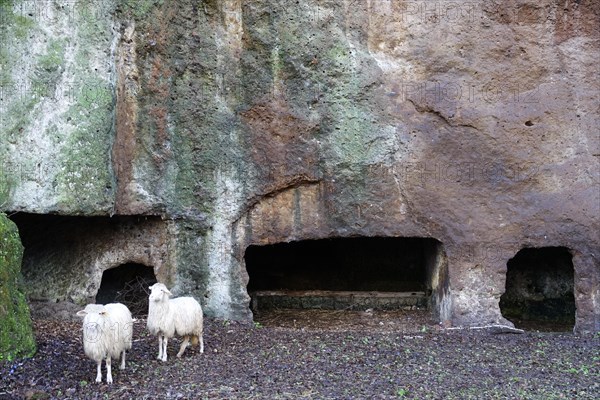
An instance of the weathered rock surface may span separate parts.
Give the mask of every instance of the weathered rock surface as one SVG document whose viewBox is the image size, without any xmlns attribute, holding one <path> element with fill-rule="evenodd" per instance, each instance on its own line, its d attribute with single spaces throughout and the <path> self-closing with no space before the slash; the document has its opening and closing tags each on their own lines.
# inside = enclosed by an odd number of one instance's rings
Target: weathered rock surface
<svg viewBox="0 0 600 400">
<path fill-rule="evenodd" d="M 16 357 L 31 356 L 36 350 L 36 345 L 32 329 L 31 319 L 23 284 L 21 273 L 21 263 L 23 252 L 16 225 L 9 220 L 5 214 L 0 214 L 0 360 L 10 360 Z"/>
<path fill-rule="evenodd" d="M 43 21 L 27 13 L 30 2 L 14 0 L 5 30 L 1 40 L 10 40 L 31 67 L 21 68 L 10 59 L 1 73 L 14 81 L 42 79 L 46 91 L 22 104 L 13 97 L 4 98 L 3 159 L 22 166 L 17 177 L 12 166 L 0 184 L 6 209 L 84 215 L 161 215 L 176 227 L 167 263 L 177 291 L 196 294 L 210 315 L 241 319 L 251 318 L 243 255 L 248 245 L 307 239 L 360 236 L 429 237 L 442 242 L 448 265 L 447 318 L 455 324 L 505 323 L 497 304 L 505 289 L 507 263 L 521 248 L 565 247 L 573 254 L 577 330 L 600 330 L 600 145 L 597 101 L 600 3 L 594 2 L 516 1 L 500 2 L 319 1 L 105 1 L 59 7 L 39 1 L 52 19 Z M 99 87 L 97 101 L 69 100 L 59 95 L 81 72 L 85 79 L 78 88 Z M 42 177 L 26 172 L 41 167 Z"/>
<path fill-rule="evenodd" d="M 107 214 L 112 210 L 114 199 L 114 178 L 110 163 L 110 153 L 114 135 L 114 91 L 112 81 L 114 74 L 114 49 L 118 38 L 112 15 L 115 6 L 111 1 L 54 3 L 49 1 L 31 1 L 9 0 L 0 2 L 1 79 L 0 122 L 2 128 L 0 154 L 3 166 L 0 175 L 0 202 L 5 209 L 22 210 L 39 213 L 56 212 L 67 214 Z"/>
</svg>

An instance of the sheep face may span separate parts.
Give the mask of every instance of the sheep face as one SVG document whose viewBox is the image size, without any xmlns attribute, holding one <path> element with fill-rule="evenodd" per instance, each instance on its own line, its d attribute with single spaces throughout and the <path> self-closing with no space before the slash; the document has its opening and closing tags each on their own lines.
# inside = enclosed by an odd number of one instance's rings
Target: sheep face
<svg viewBox="0 0 600 400">
<path fill-rule="evenodd" d="M 93 341 L 98 340 L 101 334 L 106 321 L 107 311 L 104 306 L 100 305 L 89 305 L 83 310 L 77 312 L 77 315 L 84 318 L 84 327 L 83 325 L 84 333 L 84 339 L 88 341 Z"/>
<path fill-rule="evenodd" d="M 157 283 L 149 288 L 151 292 L 149 296 L 149 302 L 160 302 L 167 301 L 172 294 L 163 283 Z"/>
</svg>

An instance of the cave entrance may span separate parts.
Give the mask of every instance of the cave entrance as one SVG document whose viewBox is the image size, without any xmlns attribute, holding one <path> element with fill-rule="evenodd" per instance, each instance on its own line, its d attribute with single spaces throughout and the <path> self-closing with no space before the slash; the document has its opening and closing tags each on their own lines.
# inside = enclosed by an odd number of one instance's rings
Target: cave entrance
<svg viewBox="0 0 600 400">
<path fill-rule="evenodd" d="M 558 331 L 572 331 L 575 323 L 575 316 L 576 308 L 574 294 L 574 268 L 571 254 L 566 247 L 546 247 L 544 248 L 525 248 L 519 251 L 507 264 L 506 289 L 500 300 L 500 308 L 503 316 L 511 321 L 519 328 L 529 330 Z"/>
<path fill-rule="evenodd" d="M 440 319 L 448 318 L 445 308 L 447 289 L 446 259 L 440 241 L 429 238 L 359 237 L 355 238 L 335 238 L 301 241 L 258 246 L 254 245 L 247 247 L 244 258 L 249 277 L 248 290 L 252 300 L 251 306 L 254 313 L 267 309 L 380 310 L 403 310 L 429 309 Z"/>
<path fill-rule="evenodd" d="M 125 304 L 130 310 L 134 316 L 140 316 L 147 315 L 148 305 L 149 286 L 153 285 L 157 280 L 152 267 L 141 264 L 131 263 L 127 263 L 104 271 L 103 273 L 100 287 L 96 296 L 96 303 L 103 304 L 118 302 Z"/>
</svg>

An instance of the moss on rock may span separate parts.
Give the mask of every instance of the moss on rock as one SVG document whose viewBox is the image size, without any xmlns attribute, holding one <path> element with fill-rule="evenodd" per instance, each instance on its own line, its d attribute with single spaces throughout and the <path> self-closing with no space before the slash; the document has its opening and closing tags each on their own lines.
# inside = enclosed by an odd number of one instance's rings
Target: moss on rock
<svg viewBox="0 0 600 400">
<path fill-rule="evenodd" d="M 36 350 L 29 309 L 24 293 L 21 272 L 21 263 L 23 251 L 16 225 L 3 214 L 0 214 L 0 360 L 11 360 L 18 357 L 25 357 L 33 355 Z"/>
</svg>

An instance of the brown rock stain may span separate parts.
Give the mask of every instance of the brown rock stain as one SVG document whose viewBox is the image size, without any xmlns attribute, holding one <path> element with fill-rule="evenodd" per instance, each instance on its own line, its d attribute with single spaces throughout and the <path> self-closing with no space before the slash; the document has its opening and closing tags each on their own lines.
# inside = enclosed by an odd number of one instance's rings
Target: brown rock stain
<svg viewBox="0 0 600 400">
<path fill-rule="evenodd" d="M 133 162 L 136 151 L 136 128 L 138 117 L 137 93 L 139 89 L 139 77 L 136 60 L 135 23 L 130 21 L 124 32 L 118 52 L 117 65 L 117 87 L 116 124 L 116 135 L 112 150 L 113 167 L 117 183 L 115 206 L 115 213 L 120 214 L 132 213 L 129 207 L 132 200 L 129 186 L 133 179 Z"/>
<path fill-rule="evenodd" d="M 600 2 L 596 1 L 571 1 L 569 2 L 559 3 L 556 8 L 555 37 L 555 42 L 559 44 L 572 38 L 583 36 L 595 39 L 596 45 L 598 45 L 600 36 Z"/>
<path fill-rule="evenodd" d="M 282 241 L 296 240 L 326 236 L 327 217 L 324 206 L 323 191 L 322 184 L 317 182 L 304 182 L 263 197 L 250 207 L 243 217 L 236 224 L 238 231 L 250 228 L 250 231 L 239 232 L 239 237 L 244 237 L 245 245 L 240 248 L 244 248 L 251 244 L 270 244 Z"/>
<path fill-rule="evenodd" d="M 167 44 L 171 42 L 172 29 L 169 23 L 172 20 L 174 13 L 173 9 L 168 8 L 159 14 L 157 10 L 156 18 L 158 24 L 152 25 L 147 37 L 150 38 L 147 45 L 153 48 L 152 53 L 151 66 L 146 89 L 155 101 L 153 105 L 149 107 L 148 114 L 152 117 L 156 132 L 155 143 L 155 148 L 152 152 L 152 159 L 159 170 L 163 170 L 165 160 L 169 158 L 171 154 L 168 148 L 169 135 L 167 127 L 169 104 L 171 93 L 171 82 L 172 73 L 168 59 L 167 50 Z"/>
<path fill-rule="evenodd" d="M 319 124 L 309 121 L 294 113 L 282 99 L 275 99 L 269 102 L 256 105 L 241 114 L 242 120 L 249 128 L 249 138 L 250 156 L 257 169 L 263 177 L 262 182 L 269 192 L 279 187 L 285 187 L 291 178 L 299 176 L 315 177 L 319 157 L 317 144 L 313 136 L 319 129 Z"/>
</svg>

